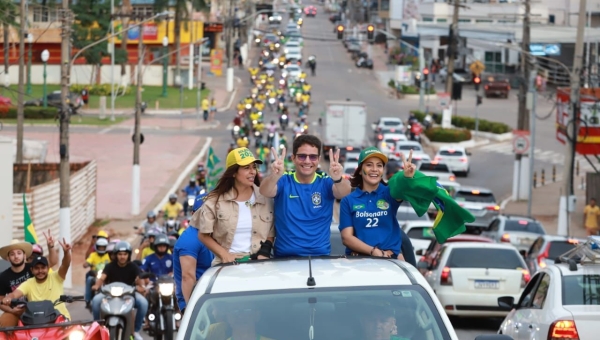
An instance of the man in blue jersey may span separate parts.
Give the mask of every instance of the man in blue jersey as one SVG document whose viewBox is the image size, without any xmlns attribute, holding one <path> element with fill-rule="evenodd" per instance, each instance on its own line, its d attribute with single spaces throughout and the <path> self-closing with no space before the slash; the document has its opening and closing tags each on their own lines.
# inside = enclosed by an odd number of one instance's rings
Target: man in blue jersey
<svg viewBox="0 0 600 340">
<path fill-rule="evenodd" d="M 260 193 L 267 197 L 274 197 L 276 238 L 274 249 L 275 257 L 304 256 L 316 256 L 329 255 L 331 247 L 330 240 L 330 228 L 332 221 L 334 200 L 343 198 L 351 192 L 350 182 L 342 176 L 342 167 L 339 161 L 339 149 L 335 154 L 330 150 L 330 163 L 329 176 L 317 170 L 321 155 L 322 143 L 318 138 L 312 135 L 303 135 L 296 137 L 293 143 L 292 161 L 296 170 L 285 172 L 284 159 L 287 151 L 283 148 L 281 157 L 274 148 L 271 152 L 275 159 L 271 165 L 272 174 L 261 183 Z"/>
<path fill-rule="evenodd" d="M 176 285 L 176 291 L 177 303 L 183 315 L 187 304 L 189 300 L 194 286 L 197 281 L 207 269 L 211 266 L 214 256 L 200 241 L 198 237 L 198 228 L 190 225 L 180 236 L 175 245 L 173 252 L 173 264 L 174 278 Z M 193 213 L 197 212 L 203 203 L 206 194 L 202 194 L 196 198 L 193 208 Z"/>
</svg>

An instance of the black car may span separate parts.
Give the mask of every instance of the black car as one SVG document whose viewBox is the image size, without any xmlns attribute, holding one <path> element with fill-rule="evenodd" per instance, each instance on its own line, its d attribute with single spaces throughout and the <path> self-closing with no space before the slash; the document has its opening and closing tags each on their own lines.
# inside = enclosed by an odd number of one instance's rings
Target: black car
<svg viewBox="0 0 600 340">
<path fill-rule="evenodd" d="M 72 92 L 68 94 L 69 105 L 75 115 L 78 109 L 83 106 L 83 101 L 82 97 L 78 94 Z M 54 91 L 46 96 L 47 100 L 47 105 L 51 107 L 57 107 L 57 108 L 61 107 L 61 91 Z M 43 106 L 43 98 L 38 99 L 30 100 L 24 103 L 24 106 Z"/>
</svg>

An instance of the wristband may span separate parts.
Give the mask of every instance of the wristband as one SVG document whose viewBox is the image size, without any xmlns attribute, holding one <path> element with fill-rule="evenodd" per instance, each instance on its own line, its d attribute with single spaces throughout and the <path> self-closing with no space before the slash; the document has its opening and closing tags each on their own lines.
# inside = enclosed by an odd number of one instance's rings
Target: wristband
<svg viewBox="0 0 600 340">
<path fill-rule="evenodd" d="M 338 180 L 333 180 L 334 184 L 336 184 L 342 182 L 343 178 L 343 176 Z"/>
<path fill-rule="evenodd" d="M 261 247 L 258 252 L 252 255 L 252 259 L 258 259 L 258 256 L 264 256 L 270 258 L 273 245 L 273 244 L 270 240 L 266 240 L 265 242 L 261 241 Z"/>
</svg>

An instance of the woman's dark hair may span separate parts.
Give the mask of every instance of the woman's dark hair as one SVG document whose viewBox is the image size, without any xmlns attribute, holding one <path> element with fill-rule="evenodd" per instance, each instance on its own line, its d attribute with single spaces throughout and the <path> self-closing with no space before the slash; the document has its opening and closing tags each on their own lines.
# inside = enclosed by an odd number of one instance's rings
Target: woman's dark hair
<svg viewBox="0 0 600 340">
<path fill-rule="evenodd" d="M 206 200 L 216 196 L 217 200 L 227 192 L 232 189 L 235 191 L 235 197 L 237 198 L 238 193 L 234 186 L 235 180 L 233 175 L 239 171 L 240 165 L 234 164 L 225 170 L 225 171 L 217 183 L 214 189 L 207 195 Z M 254 181 L 255 186 L 260 186 L 260 180 L 258 174 L 258 168 Z M 255 162 L 251 164 L 256 164 Z"/>
<path fill-rule="evenodd" d="M 302 145 L 307 144 L 317 148 L 318 150 L 318 154 L 320 157 L 321 153 L 322 143 L 319 138 L 313 135 L 301 135 L 297 137 L 293 140 L 292 152 L 295 156 L 298 150 Z"/>
<path fill-rule="evenodd" d="M 351 187 L 355 188 L 357 187 L 361 189 L 362 191 L 363 187 L 362 168 L 364 161 L 358 165 L 351 179 L 350 180 Z M 387 182 L 384 181 L 383 176 L 380 181 L 380 183 L 387 186 Z M 384 166 L 385 168 L 385 163 Z"/>
</svg>

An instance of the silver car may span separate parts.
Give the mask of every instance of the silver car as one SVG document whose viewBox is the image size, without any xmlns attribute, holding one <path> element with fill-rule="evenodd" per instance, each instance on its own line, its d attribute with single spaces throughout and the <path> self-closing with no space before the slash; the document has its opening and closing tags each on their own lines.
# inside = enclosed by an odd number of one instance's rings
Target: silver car
<svg viewBox="0 0 600 340">
<path fill-rule="evenodd" d="M 480 234 L 483 236 L 488 237 L 498 242 L 511 243 L 523 256 L 538 237 L 546 234 L 545 230 L 540 222 L 534 219 L 525 216 L 507 215 L 498 215 L 491 223 L 489 227 Z"/>
<path fill-rule="evenodd" d="M 475 230 L 479 228 L 487 229 L 490 224 L 499 214 L 500 208 L 491 190 L 485 188 L 477 187 L 461 186 L 455 190 L 454 198 L 458 204 L 468 210 L 477 219 L 473 222 L 466 225 L 468 230 Z"/>
</svg>

